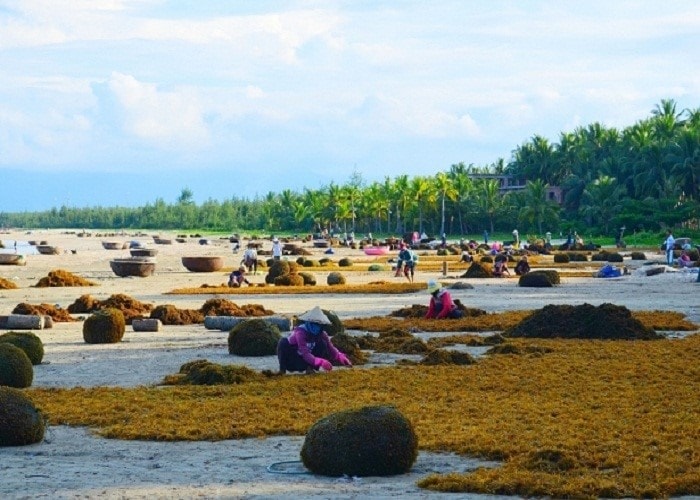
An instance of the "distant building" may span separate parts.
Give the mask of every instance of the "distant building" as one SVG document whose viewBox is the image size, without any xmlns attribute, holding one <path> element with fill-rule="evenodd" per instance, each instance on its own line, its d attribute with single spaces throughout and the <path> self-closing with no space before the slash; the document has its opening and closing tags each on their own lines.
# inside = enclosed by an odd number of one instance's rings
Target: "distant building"
<svg viewBox="0 0 700 500">
<path fill-rule="evenodd" d="M 496 180 L 499 184 L 499 194 L 504 195 L 510 192 L 521 190 L 526 187 L 526 180 L 521 178 L 516 178 L 515 176 L 506 174 L 469 174 L 469 177 L 473 179 L 481 179 Z M 547 200 L 555 202 L 560 205 L 563 203 L 563 196 L 562 189 L 558 186 L 547 186 L 546 191 Z"/>
</svg>

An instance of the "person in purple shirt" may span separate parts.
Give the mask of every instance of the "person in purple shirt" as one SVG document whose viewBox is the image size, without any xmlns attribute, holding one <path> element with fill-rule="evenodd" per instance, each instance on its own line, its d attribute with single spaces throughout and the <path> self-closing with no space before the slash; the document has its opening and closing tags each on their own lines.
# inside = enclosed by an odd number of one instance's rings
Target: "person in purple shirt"
<svg viewBox="0 0 700 500">
<path fill-rule="evenodd" d="M 320 307 L 317 306 L 311 310 L 301 315 L 298 319 L 304 322 L 293 329 L 289 336 L 281 338 L 276 349 L 279 363 L 279 373 L 284 375 L 287 371 L 294 372 L 300 372 L 313 373 L 321 369 L 325 371 L 331 371 L 334 363 L 347 366 L 353 365 L 346 355 L 338 350 L 333 344 L 329 336 L 323 329 L 332 323 Z"/>
</svg>

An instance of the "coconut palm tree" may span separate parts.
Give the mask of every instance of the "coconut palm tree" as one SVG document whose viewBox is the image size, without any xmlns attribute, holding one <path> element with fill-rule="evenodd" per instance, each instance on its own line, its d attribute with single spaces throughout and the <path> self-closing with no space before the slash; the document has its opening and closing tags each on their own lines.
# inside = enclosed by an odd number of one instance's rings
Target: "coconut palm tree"
<svg viewBox="0 0 700 500">
<path fill-rule="evenodd" d="M 529 222 L 531 224 L 536 224 L 539 234 L 542 234 L 542 223 L 547 222 L 558 220 L 559 205 L 547 199 L 547 185 L 540 179 L 534 181 L 528 181 L 523 194 L 525 206 L 521 207 L 519 211 L 519 219 Z"/>
<path fill-rule="evenodd" d="M 445 234 L 445 209 L 446 199 L 449 199 L 453 201 L 457 198 L 458 194 L 451 177 L 445 172 L 438 172 L 434 179 L 434 188 L 439 195 L 441 204 L 441 216 L 440 235 Z"/>
</svg>

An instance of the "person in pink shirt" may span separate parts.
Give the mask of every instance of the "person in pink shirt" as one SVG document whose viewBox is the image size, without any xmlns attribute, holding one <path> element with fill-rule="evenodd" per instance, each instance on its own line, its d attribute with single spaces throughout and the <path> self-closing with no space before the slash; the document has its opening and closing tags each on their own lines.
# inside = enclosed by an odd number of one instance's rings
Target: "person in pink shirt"
<svg viewBox="0 0 700 500">
<path fill-rule="evenodd" d="M 333 344 L 324 328 L 332 323 L 320 307 L 317 306 L 311 310 L 301 315 L 298 319 L 304 322 L 293 329 L 289 336 L 281 338 L 276 349 L 279 363 L 279 373 L 284 375 L 287 371 L 294 372 L 300 372 L 313 373 L 321 369 L 325 371 L 331 371 L 334 363 L 339 365 L 352 366 L 351 362 L 346 355 L 338 350 Z"/>
<path fill-rule="evenodd" d="M 427 319 L 439 319 L 450 318 L 455 319 L 463 317 L 463 313 L 454 303 L 450 293 L 446 289 L 442 287 L 440 283 L 431 279 L 428 283 L 428 291 L 431 295 L 429 307 L 425 317 Z"/>
</svg>

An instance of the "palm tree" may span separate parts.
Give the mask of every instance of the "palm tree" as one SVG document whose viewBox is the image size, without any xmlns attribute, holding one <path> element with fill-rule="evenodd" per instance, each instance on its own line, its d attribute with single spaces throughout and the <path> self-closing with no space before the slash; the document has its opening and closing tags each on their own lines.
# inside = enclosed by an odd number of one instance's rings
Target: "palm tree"
<svg viewBox="0 0 700 500">
<path fill-rule="evenodd" d="M 546 195 L 548 185 L 539 179 L 534 181 L 527 181 L 524 193 L 524 200 L 525 206 L 521 207 L 519 211 L 519 218 L 537 226 L 538 234 L 542 234 L 542 224 L 546 221 L 555 221 L 558 217 L 559 208 L 557 204 L 548 200 Z"/>
<path fill-rule="evenodd" d="M 454 201 L 457 197 L 458 193 L 453 183 L 452 178 L 448 176 L 445 172 L 438 172 L 435 177 L 434 182 L 435 188 L 439 194 L 441 202 L 441 218 L 440 235 L 445 234 L 445 204 L 447 198 Z"/>
<path fill-rule="evenodd" d="M 624 189 L 617 182 L 615 178 L 606 176 L 601 176 L 590 184 L 585 191 L 581 208 L 581 214 L 588 219 L 590 224 L 598 223 L 602 225 L 604 233 L 607 234 L 611 223 L 616 216 L 621 212 L 622 208 L 621 200 Z"/>
<path fill-rule="evenodd" d="M 485 216 L 489 222 L 490 232 L 494 233 L 494 220 L 503 207 L 504 199 L 501 195 L 499 189 L 499 184 L 496 180 L 490 179 L 480 179 L 475 182 L 475 188 L 474 192 L 476 196 L 476 203 L 479 209 Z"/>
</svg>

